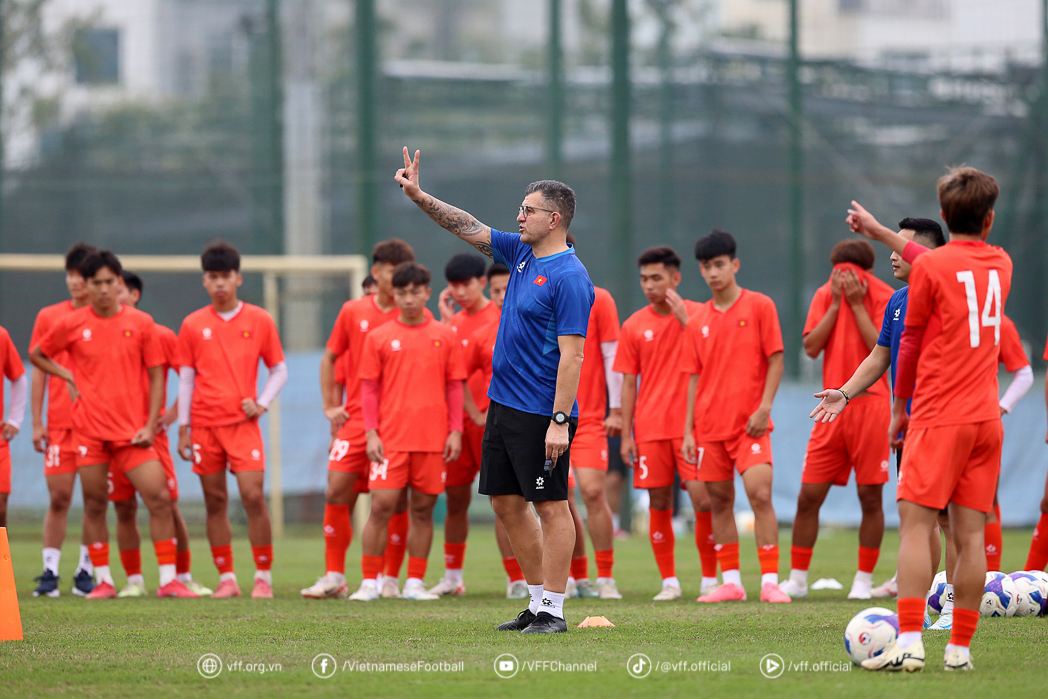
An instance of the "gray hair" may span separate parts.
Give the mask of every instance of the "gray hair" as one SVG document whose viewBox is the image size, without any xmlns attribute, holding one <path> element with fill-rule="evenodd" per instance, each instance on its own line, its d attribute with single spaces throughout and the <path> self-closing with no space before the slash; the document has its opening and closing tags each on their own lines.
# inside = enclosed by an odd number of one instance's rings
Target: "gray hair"
<svg viewBox="0 0 1048 699">
<path fill-rule="evenodd" d="M 540 191 L 544 200 L 551 205 L 561 216 L 565 229 L 569 228 L 575 212 L 576 202 L 575 192 L 568 186 L 562 182 L 551 180 L 543 180 L 530 183 L 526 189 L 525 196 Z"/>
</svg>

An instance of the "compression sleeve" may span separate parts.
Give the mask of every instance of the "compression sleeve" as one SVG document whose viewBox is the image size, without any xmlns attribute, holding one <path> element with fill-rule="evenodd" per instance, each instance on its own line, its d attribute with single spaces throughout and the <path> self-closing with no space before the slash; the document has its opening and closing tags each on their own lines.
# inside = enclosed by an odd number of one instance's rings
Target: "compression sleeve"
<svg viewBox="0 0 1048 699">
<path fill-rule="evenodd" d="M 601 350 L 603 359 L 608 397 L 609 409 L 621 409 L 621 391 L 623 383 L 623 375 L 613 370 L 614 361 L 617 353 L 618 340 L 601 343 Z"/>
<path fill-rule="evenodd" d="M 27 374 L 23 373 L 18 379 L 11 383 L 11 402 L 7 418 L 3 421 L 17 429 L 20 429 L 23 421 L 28 394 L 28 383 Z"/>
<path fill-rule="evenodd" d="M 260 406 L 267 409 L 272 402 L 277 396 L 287 381 L 288 373 L 286 362 L 283 361 L 276 364 L 269 369 L 269 375 L 266 383 L 260 396 L 256 402 Z"/>
<path fill-rule="evenodd" d="M 181 366 L 179 373 L 178 414 L 179 426 L 186 426 L 190 425 L 192 400 L 195 384 L 195 369 L 185 366 Z"/>
<path fill-rule="evenodd" d="M 1018 402 L 1028 391 L 1032 387 L 1034 379 L 1032 369 L 1028 364 L 1012 373 L 1013 378 L 1011 383 L 1003 396 L 1000 400 L 1000 406 L 1006 413 L 1010 413 Z"/>
</svg>

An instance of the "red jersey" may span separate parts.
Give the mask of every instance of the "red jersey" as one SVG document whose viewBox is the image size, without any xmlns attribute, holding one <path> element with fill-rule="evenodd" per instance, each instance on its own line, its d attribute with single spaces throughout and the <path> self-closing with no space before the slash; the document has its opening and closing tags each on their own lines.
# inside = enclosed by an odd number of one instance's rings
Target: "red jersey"
<svg viewBox="0 0 1048 699">
<path fill-rule="evenodd" d="M 497 328 L 501 317 L 501 311 L 495 303 L 490 301 L 479 313 L 471 315 L 464 310 L 459 311 L 450 320 L 448 324 L 457 333 L 464 351 L 464 355 L 468 354 L 470 338 L 477 332 L 486 326 L 493 325 Z M 468 376 L 466 387 L 471 393 L 475 403 L 480 407 L 482 396 L 487 406 L 486 394 L 490 381 L 490 372 L 486 373 L 482 370 L 472 371 L 467 368 Z"/>
<path fill-rule="evenodd" d="M 451 381 L 465 380 L 466 374 L 462 356 L 462 345 L 454 330 L 445 324 L 430 319 L 418 326 L 409 326 L 397 320 L 368 333 L 359 370 L 359 380 L 377 380 L 380 386 L 379 411 L 379 435 L 387 452 L 443 452 L 448 433 L 447 383 Z"/>
<path fill-rule="evenodd" d="M 607 411 L 607 389 L 603 354 L 601 345 L 606 342 L 613 342 L 619 339 L 620 328 L 617 309 L 614 299 L 607 290 L 594 286 L 595 298 L 590 312 L 589 321 L 584 347 L 584 359 L 581 371 L 577 396 L 579 407 L 579 422 L 604 421 Z"/>
<path fill-rule="evenodd" d="M 172 370 L 177 374 L 180 368 L 179 351 L 179 337 L 170 328 L 156 323 L 155 329 L 156 338 L 164 359 L 164 399 L 161 414 L 165 412 L 167 401 L 167 377 L 168 371 Z M 146 384 L 148 387 L 148 375 L 146 375 Z"/>
<path fill-rule="evenodd" d="M 72 360 L 72 373 L 81 397 L 73 404 L 73 426 L 77 432 L 87 437 L 103 441 L 128 441 L 145 425 L 149 417 L 149 385 L 142 380 L 147 368 L 162 366 L 164 362 L 163 354 L 155 337 L 155 323 L 150 315 L 125 305 L 113 317 L 105 318 L 98 315 L 90 305 L 63 316 L 39 342 L 40 350 L 49 358 L 67 351 Z"/>
<path fill-rule="evenodd" d="M 864 340 L 851 307 L 842 299 L 835 324 L 823 350 L 823 387 L 836 388 L 845 384 L 869 354 L 871 349 Z M 859 279 L 867 282 L 868 290 L 863 300 L 863 306 L 878 330 L 886 308 L 894 290 L 871 273 L 854 264 L 846 263 L 834 267 L 846 269 L 855 273 Z M 832 293 L 829 280 L 816 291 L 811 303 L 803 333 L 807 335 L 814 329 L 826 314 L 832 304 Z M 886 397 L 891 395 L 886 374 L 867 389 L 869 393 Z"/>
<path fill-rule="evenodd" d="M 474 394 L 475 403 L 479 411 L 483 413 L 487 411 L 490 404 L 490 399 L 487 395 L 487 388 L 490 384 L 493 373 L 493 353 L 498 333 L 498 323 L 493 323 L 479 329 L 470 336 L 465 353 L 465 366 L 467 374 L 472 375 L 476 372 L 482 373 L 485 389 L 481 395 Z"/>
<path fill-rule="evenodd" d="M 65 382 L 57 377 L 48 375 L 48 399 L 47 428 L 53 430 L 67 430 L 73 428 L 72 403 Z M 30 352 L 38 345 L 40 341 L 62 317 L 76 310 L 70 300 L 45 307 L 38 312 L 31 335 Z M 51 360 L 63 367 L 72 370 L 69 357 L 64 351 L 55 356 L 48 356 Z"/>
<path fill-rule="evenodd" d="M 1017 328 L 1012 320 L 1005 315 L 1002 319 L 999 362 L 1004 364 L 1007 371 L 1013 373 L 1026 366 L 1030 365 Z"/>
<path fill-rule="evenodd" d="M 784 350 L 779 320 L 774 302 L 763 294 L 743 288 L 739 297 L 730 308 L 722 312 L 715 308 L 712 300 L 703 304 L 689 322 L 686 335 L 685 369 L 691 374 L 699 374 L 694 420 L 696 441 L 725 441 L 737 438 L 744 433 L 748 419 L 761 406 L 767 377 L 769 357 Z M 769 420 L 769 433 L 774 424 Z"/>
<path fill-rule="evenodd" d="M 615 371 L 642 377 L 633 416 L 634 439 L 640 442 L 683 438 L 688 376 L 682 368 L 681 352 L 684 346 L 685 329 L 673 314 L 661 316 L 649 305 L 630 316 L 622 325 L 617 354 L 613 367 Z M 689 300 L 684 300 L 690 318 L 696 313 L 700 305 Z"/>
<path fill-rule="evenodd" d="M 910 422 L 911 428 L 926 428 L 1000 420 L 997 377 L 1004 310 L 1011 284 L 1012 261 L 1004 250 L 980 241 L 952 241 L 916 258 L 911 271 L 905 324 L 907 328 L 924 328 L 924 336 L 918 359 Z"/>
<path fill-rule="evenodd" d="M 257 399 L 258 367 L 260 359 L 270 368 L 285 360 L 276 325 L 269 313 L 260 307 L 244 302 L 239 312 L 229 321 L 225 320 L 209 305 L 191 314 L 183 321 L 179 334 L 179 360 L 181 365 L 195 370 L 196 375 L 191 410 L 191 425 L 198 427 L 215 427 L 235 424 L 248 419 L 242 408 L 243 398 Z"/>
<path fill-rule="evenodd" d="M 361 398 L 359 370 L 366 337 L 369 332 L 399 317 L 400 311 L 394 306 L 388 311 L 381 311 L 377 304 L 377 294 L 346 302 L 340 311 L 326 346 L 331 352 L 339 358 L 336 362 L 336 377 L 342 377 L 346 396 L 345 409 L 349 416 L 348 423 L 362 434 L 364 431 Z M 426 313 L 427 319 L 432 319 L 432 315 L 427 308 Z"/>
<path fill-rule="evenodd" d="M 23 363 L 17 350 L 6 329 L 0 326 L 0 374 L 7 377 L 9 381 L 14 382 L 24 375 L 25 371 Z M 2 381 L 0 381 L 0 422 L 5 418 Z"/>
</svg>

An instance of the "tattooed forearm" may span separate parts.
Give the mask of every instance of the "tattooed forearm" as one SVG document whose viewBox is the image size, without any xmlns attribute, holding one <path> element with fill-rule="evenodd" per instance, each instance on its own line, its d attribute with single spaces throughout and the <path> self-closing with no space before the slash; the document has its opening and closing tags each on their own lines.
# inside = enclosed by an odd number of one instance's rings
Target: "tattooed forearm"
<svg viewBox="0 0 1048 699">
<path fill-rule="evenodd" d="M 458 237 L 474 246 L 477 250 L 489 257 L 493 256 L 490 242 L 491 238 L 490 228 L 479 221 L 469 213 L 454 207 L 430 195 L 423 193 L 422 197 L 416 200 L 416 204 L 436 223 Z"/>
</svg>

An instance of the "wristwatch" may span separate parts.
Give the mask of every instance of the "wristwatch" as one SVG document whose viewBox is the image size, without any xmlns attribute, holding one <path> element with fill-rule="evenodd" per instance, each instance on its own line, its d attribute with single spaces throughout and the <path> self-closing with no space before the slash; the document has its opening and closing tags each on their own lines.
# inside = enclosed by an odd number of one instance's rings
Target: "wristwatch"
<svg viewBox="0 0 1048 699">
<path fill-rule="evenodd" d="M 569 415 L 562 411 L 558 411 L 553 414 L 552 419 L 553 422 L 559 425 L 563 425 L 567 423 L 569 419 Z"/>
</svg>

